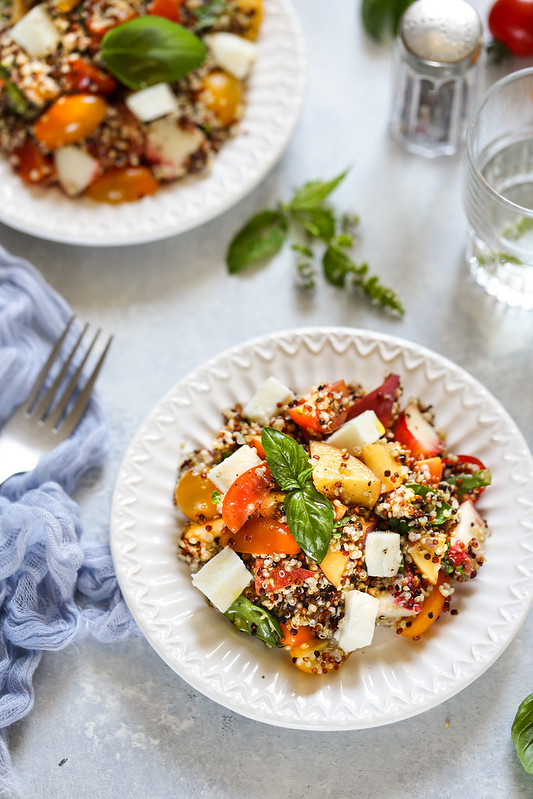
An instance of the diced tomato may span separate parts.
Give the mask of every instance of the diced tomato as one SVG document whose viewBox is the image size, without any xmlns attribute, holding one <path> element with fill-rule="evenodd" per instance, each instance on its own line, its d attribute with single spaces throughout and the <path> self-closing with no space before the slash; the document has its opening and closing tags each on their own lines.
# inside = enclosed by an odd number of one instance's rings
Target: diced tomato
<svg viewBox="0 0 533 799">
<path fill-rule="evenodd" d="M 300 626 L 294 635 L 291 631 L 291 627 L 281 622 L 282 636 L 279 643 L 283 646 L 290 646 L 288 647 L 300 646 L 305 643 L 307 643 L 315 639 L 315 636 L 312 630 L 308 625 Z"/>
<path fill-rule="evenodd" d="M 471 465 L 475 467 L 480 470 L 484 470 L 487 468 L 481 460 L 474 456 L 468 455 L 457 455 L 456 458 L 458 463 L 466 465 Z M 446 459 L 446 465 L 450 464 L 454 465 L 454 459 Z"/>
<path fill-rule="evenodd" d="M 445 600 L 445 596 L 439 591 L 440 587 L 446 579 L 446 573 L 441 573 L 433 589 L 423 602 L 420 611 L 412 621 L 408 622 L 409 625 L 401 629 L 401 634 L 406 637 L 411 638 L 416 638 L 423 634 L 436 620 L 439 616 L 444 606 Z"/>
<path fill-rule="evenodd" d="M 201 472 L 190 470 L 184 473 L 180 479 L 176 487 L 174 497 L 175 503 L 189 519 L 197 521 L 202 521 L 214 519 L 218 514 L 217 505 L 212 500 L 213 494 L 216 490 L 215 485 L 209 480 L 207 476 L 203 476 Z"/>
<path fill-rule="evenodd" d="M 184 0 L 154 0 L 149 7 L 148 14 L 163 17 L 169 20 L 178 23 L 183 23 L 182 7 Z"/>
<path fill-rule="evenodd" d="M 18 172 L 22 180 L 28 184 L 38 184 L 51 177 L 54 171 L 52 159 L 48 156 L 43 155 L 35 143 L 35 142 L 28 138 L 24 142 L 14 153 L 18 160 Z"/>
<path fill-rule="evenodd" d="M 292 419 L 301 427 L 316 433 L 330 434 L 340 427 L 346 419 L 347 413 L 345 400 L 348 396 L 348 391 L 344 379 L 322 386 L 308 398 L 293 406 L 288 408 L 288 412 Z"/>
<path fill-rule="evenodd" d="M 271 518 L 255 517 L 246 522 L 229 540 L 229 546 L 237 552 L 255 555 L 271 555 L 278 554 L 292 555 L 300 553 L 300 548 L 291 533 L 287 525 Z"/>
<path fill-rule="evenodd" d="M 472 559 L 469 554 L 456 543 L 449 547 L 446 555 L 455 568 L 464 567 L 465 574 L 468 576 L 472 569 Z"/>
<path fill-rule="evenodd" d="M 425 475 L 431 485 L 437 485 L 442 480 L 443 468 L 443 461 L 438 455 L 433 457 L 418 461 L 415 465 L 415 470 L 420 472 Z"/>
<path fill-rule="evenodd" d="M 239 476 L 232 484 L 224 495 L 222 507 L 222 516 L 228 528 L 233 532 L 237 532 L 259 507 L 272 488 L 272 480 L 270 470 L 266 462 L 262 465 L 252 467 Z"/>
<path fill-rule="evenodd" d="M 276 566 L 267 570 L 268 574 L 264 575 L 265 567 L 265 563 L 264 559 L 258 558 L 255 563 L 255 589 L 257 594 L 267 594 L 275 592 L 310 578 L 318 576 L 315 572 L 301 567 L 295 567 L 289 570 L 281 566 Z"/>
<path fill-rule="evenodd" d="M 144 196 L 153 194 L 159 189 L 159 184 L 147 167 L 112 167 L 90 184 L 85 193 L 92 201 L 114 204 L 137 201 Z"/>
<path fill-rule="evenodd" d="M 139 16 L 135 9 L 123 0 L 120 4 L 114 3 L 110 0 L 94 0 L 90 3 L 86 23 L 89 30 L 92 35 L 98 38 L 102 37 L 110 30 L 117 26 L 138 16 Z"/>
<path fill-rule="evenodd" d="M 255 436 L 251 439 L 250 443 L 256 450 L 260 458 L 265 459 L 266 457 L 260 436 Z"/>
<path fill-rule="evenodd" d="M 367 410 L 372 410 L 387 429 L 393 423 L 393 407 L 397 400 L 397 396 L 400 383 L 400 377 L 395 374 L 391 374 L 386 379 L 382 385 L 355 401 L 348 410 L 347 418 L 351 419 Z"/>
<path fill-rule="evenodd" d="M 111 93 L 117 87 L 117 81 L 109 74 L 99 69 L 92 64 L 80 58 L 68 63 L 69 70 L 66 76 L 66 80 L 70 91 L 97 93 L 105 96 Z"/>
<path fill-rule="evenodd" d="M 107 110 L 107 104 L 100 96 L 83 93 L 66 96 L 62 96 L 51 105 L 37 120 L 34 125 L 35 138 L 50 150 L 54 150 L 81 140 L 92 134 L 105 118 Z"/>
</svg>

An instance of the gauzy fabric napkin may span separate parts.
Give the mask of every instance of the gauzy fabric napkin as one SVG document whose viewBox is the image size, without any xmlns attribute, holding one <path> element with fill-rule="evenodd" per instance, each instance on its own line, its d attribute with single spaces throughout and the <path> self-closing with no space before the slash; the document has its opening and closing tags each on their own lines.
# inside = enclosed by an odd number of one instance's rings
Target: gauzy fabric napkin
<svg viewBox="0 0 533 799">
<path fill-rule="evenodd" d="M 80 508 L 70 496 L 84 473 L 100 464 L 106 453 L 108 436 L 104 413 L 94 395 L 83 418 L 72 437 L 42 458 L 34 471 L 10 478 L 0 489 L 0 795 L 15 785 L 5 733 L 6 728 L 29 712 L 33 703 L 32 678 L 44 650 L 60 650 L 82 632 L 89 632 L 103 642 L 114 642 L 138 631 L 119 590 L 108 545 L 83 542 Z M 18 404 L 25 400 L 39 371 L 72 312 L 65 301 L 48 285 L 38 271 L 26 261 L 12 257 L 0 246 L 0 428 Z M 66 346 L 76 338 L 76 331 L 71 329 L 72 339 L 67 339 Z"/>
</svg>

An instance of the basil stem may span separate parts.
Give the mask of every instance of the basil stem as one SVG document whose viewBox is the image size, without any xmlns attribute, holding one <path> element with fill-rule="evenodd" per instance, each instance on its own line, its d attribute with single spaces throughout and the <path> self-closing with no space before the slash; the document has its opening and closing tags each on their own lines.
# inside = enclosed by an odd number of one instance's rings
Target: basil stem
<svg viewBox="0 0 533 799">
<path fill-rule="evenodd" d="M 264 609 L 254 604 L 241 594 L 232 604 L 225 614 L 236 627 L 243 632 L 253 635 L 263 641 L 270 646 L 277 646 L 282 635 L 281 627 L 277 619 Z"/>
<path fill-rule="evenodd" d="M 102 40 L 101 51 L 102 60 L 109 72 L 130 89 L 137 90 L 161 83 L 175 82 L 201 65 L 206 57 L 206 48 L 203 42 L 193 33 L 184 27 L 159 16 L 148 15 L 129 20 L 107 31 Z"/>
</svg>

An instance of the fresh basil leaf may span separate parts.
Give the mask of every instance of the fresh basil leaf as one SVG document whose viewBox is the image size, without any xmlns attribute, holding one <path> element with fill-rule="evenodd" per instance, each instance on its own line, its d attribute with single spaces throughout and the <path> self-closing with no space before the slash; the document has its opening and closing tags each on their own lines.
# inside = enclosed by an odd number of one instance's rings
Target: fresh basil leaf
<svg viewBox="0 0 533 799">
<path fill-rule="evenodd" d="M 304 488 L 290 492 L 285 497 L 284 506 L 290 531 L 300 547 L 314 562 L 320 563 L 327 553 L 333 531 L 334 509 L 330 501 L 316 490 L 311 484 Z"/>
<path fill-rule="evenodd" d="M 519 759 L 523 767 L 528 774 L 533 775 L 533 693 L 525 698 L 521 703 L 518 709 L 511 728 L 511 737 L 514 744 Z"/>
<path fill-rule="evenodd" d="M 229 272 L 233 274 L 239 272 L 249 265 L 259 262 L 276 254 L 281 248 L 287 238 L 288 230 L 288 221 L 286 216 L 282 211 L 266 210 L 253 217 L 236 235 L 231 242 L 226 256 L 226 260 Z"/>
<path fill-rule="evenodd" d="M 281 626 L 275 617 L 266 610 L 254 604 L 241 594 L 232 604 L 225 614 L 238 629 L 259 638 L 270 646 L 277 646 L 282 635 Z"/>
<path fill-rule="evenodd" d="M 323 256 L 322 263 L 324 275 L 327 281 L 331 284 L 340 288 L 345 286 L 347 275 L 352 271 L 354 264 L 347 254 L 341 249 L 335 246 L 330 245 L 325 251 Z"/>
<path fill-rule="evenodd" d="M 404 12 L 407 8 L 415 0 L 362 0 L 361 9 L 361 16 L 363 25 L 366 32 L 374 39 L 379 42 L 385 34 L 394 35 L 397 33 L 399 22 Z"/>
<path fill-rule="evenodd" d="M 178 80 L 201 65 L 206 58 L 206 47 L 198 37 L 186 28 L 176 23 L 155 15 L 147 15 L 132 19 L 117 26 L 106 32 L 102 40 L 101 55 L 104 65 L 116 78 L 130 89 L 137 90 L 157 84 L 173 82 Z"/>
<path fill-rule="evenodd" d="M 292 217 L 303 226 L 307 233 L 314 238 L 327 242 L 331 241 L 335 233 L 336 224 L 334 215 L 331 209 L 318 207 L 316 208 L 310 208 L 306 210 L 296 210 L 291 213 Z"/>
<path fill-rule="evenodd" d="M 490 469 L 479 469 L 478 471 L 471 473 L 456 474 L 445 478 L 445 482 L 456 487 L 458 498 L 462 499 L 463 495 L 482 487 L 490 485 L 492 477 Z"/>
<path fill-rule="evenodd" d="M 308 482 L 312 469 L 309 462 L 309 458 L 304 448 L 289 436 L 274 428 L 266 427 L 261 431 L 261 441 L 269 468 L 283 491 L 290 491 L 304 487 Z"/>
<path fill-rule="evenodd" d="M 347 174 L 347 169 L 343 173 L 330 181 L 315 181 L 307 183 L 301 188 L 296 191 L 289 206 L 290 211 L 297 211 L 314 209 L 321 205 L 330 194 L 337 187 Z"/>
</svg>

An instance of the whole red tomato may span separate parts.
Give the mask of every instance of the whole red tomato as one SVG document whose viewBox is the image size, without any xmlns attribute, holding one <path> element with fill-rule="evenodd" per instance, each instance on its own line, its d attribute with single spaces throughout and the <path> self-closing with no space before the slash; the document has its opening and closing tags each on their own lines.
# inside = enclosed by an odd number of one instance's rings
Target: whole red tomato
<svg viewBox="0 0 533 799">
<path fill-rule="evenodd" d="M 488 22 L 489 29 L 495 40 L 506 46 L 513 55 L 520 56 L 528 56 L 533 55 L 533 0 L 496 0 L 489 13 Z"/>
</svg>

